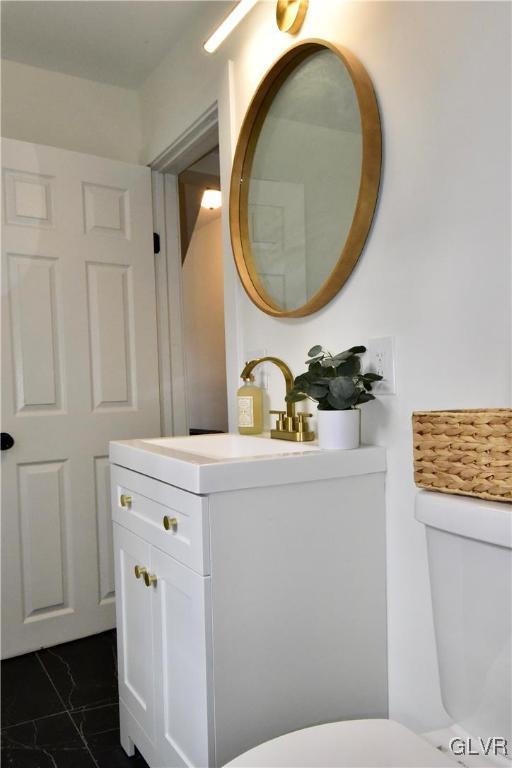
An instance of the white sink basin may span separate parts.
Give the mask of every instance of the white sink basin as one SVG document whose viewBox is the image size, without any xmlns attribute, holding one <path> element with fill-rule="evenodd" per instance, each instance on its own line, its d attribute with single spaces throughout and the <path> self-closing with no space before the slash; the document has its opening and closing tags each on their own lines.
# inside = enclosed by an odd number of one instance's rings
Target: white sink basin
<svg viewBox="0 0 512 768">
<path fill-rule="evenodd" d="M 207 435 L 118 441 L 110 443 L 110 458 L 111 462 L 197 494 L 207 494 L 244 488 L 278 485 L 385 471 L 385 452 L 382 448 L 366 446 L 353 450 L 320 450 L 316 442 L 302 443 L 273 439 L 266 436 L 246 436 L 234 434 Z"/>
<path fill-rule="evenodd" d="M 309 443 L 297 443 L 289 441 L 273 439 L 261 436 L 247 436 L 235 434 L 215 434 L 211 435 L 201 435 L 186 437 L 178 437 L 143 440 L 144 443 L 160 446 L 173 450 L 194 454 L 216 459 L 232 459 L 287 454 L 308 451 L 319 451 L 318 445 Z"/>
</svg>

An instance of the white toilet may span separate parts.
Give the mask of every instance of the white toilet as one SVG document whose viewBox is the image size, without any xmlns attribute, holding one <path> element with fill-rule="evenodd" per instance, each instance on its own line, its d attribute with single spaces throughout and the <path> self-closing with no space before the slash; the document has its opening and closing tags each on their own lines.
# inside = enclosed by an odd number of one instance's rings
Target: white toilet
<svg viewBox="0 0 512 768">
<path fill-rule="evenodd" d="M 512 506 L 500 503 L 430 492 L 420 492 L 416 499 L 416 518 L 426 525 L 433 609 L 442 697 L 445 708 L 453 723 L 451 727 L 429 735 L 429 741 L 392 720 L 356 720 L 324 724 L 289 733 L 253 748 L 227 764 L 226 768 L 402 768 L 433 768 L 459 765 L 478 766 L 512 766 Z M 458 745 L 477 752 L 481 737 L 488 748 L 488 755 L 455 755 L 448 750 L 451 738 L 459 738 Z M 489 737 L 499 739 L 489 747 Z"/>
</svg>

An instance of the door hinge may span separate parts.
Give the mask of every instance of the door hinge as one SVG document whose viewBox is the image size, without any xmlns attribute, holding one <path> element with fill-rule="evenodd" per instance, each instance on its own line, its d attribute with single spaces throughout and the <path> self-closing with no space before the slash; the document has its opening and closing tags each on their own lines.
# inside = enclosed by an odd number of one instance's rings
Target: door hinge
<svg viewBox="0 0 512 768">
<path fill-rule="evenodd" d="M 159 234 L 154 232 L 153 235 L 153 240 L 154 254 L 159 254 L 160 252 L 160 236 Z"/>
</svg>

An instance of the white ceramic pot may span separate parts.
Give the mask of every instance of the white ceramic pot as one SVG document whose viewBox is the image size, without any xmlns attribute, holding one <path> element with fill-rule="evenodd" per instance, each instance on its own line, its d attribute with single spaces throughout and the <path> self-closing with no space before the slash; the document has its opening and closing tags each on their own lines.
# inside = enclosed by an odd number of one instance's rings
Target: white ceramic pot
<svg viewBox="0 0 512 768">
<path fill-rule="evenodd" d="M 317 410 L 317 427 L 318 431 L 319 447 L 323 449 L 353 449 L 359 447 L 360 441 L 360 409 L 355 409 L 335 411 Z"/>
</svg>

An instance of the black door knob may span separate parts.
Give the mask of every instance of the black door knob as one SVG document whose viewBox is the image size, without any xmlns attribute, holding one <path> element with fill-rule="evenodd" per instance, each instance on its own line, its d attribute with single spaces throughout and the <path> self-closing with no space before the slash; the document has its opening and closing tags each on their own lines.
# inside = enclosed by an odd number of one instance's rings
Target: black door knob
<svg viewBox="0 0 512 768">
<path fill-rule="evenodd" d="M 8 450 L 13 446 L 15 442 L 13 438 L 10 434 L 5 432 L 0 432 L 0 447 L 1 451 Z"/>
</svg>

